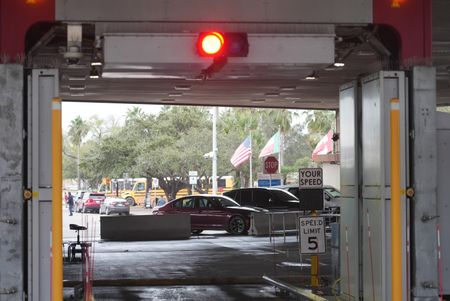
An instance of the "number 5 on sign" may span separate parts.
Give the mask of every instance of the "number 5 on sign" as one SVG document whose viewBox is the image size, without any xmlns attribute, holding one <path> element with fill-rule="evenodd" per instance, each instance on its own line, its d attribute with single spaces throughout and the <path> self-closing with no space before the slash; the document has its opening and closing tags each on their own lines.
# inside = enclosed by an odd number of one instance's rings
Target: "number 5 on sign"
<svg viewBox="0 0 450 301">
<path fill-rule="evenodd" d="M 325 253 L 325 226 L 323 217 L 300 217 L 300 236 L 301 248 L 300 252 L 303 254 L 316 254 Z"/>
</svg>

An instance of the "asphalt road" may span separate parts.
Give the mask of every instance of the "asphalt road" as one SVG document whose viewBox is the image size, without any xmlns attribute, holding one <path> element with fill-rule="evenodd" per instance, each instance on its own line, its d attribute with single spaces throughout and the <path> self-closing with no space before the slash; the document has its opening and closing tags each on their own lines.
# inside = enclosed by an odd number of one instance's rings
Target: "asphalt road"
<svg viewBox="0 0 450 301">
<path fill-rule="evenodd" d="M 295 236 L 288 236 L 286 242 L 280 236 L 271 241 L 268 237 L 234 236 L 224 231 L 205 231 L 201 234 L 185 240 L 122 242 L 101 240 L 99 236 L 99 225 L 100 215 L 91 213 L 75 213 L 71 217 L 64 208 L 64 241 L 75 241 L 76 233 L 68 228 L 70 223 L 83 224 L 88 226 L 88 230 L 84 232 L 81 238 L 92 242 L 92 251 L 94 290 L 95 300 L 251 300 L 281 300 L 275 289 L 261 280 L 263 275 L 281 279 L 299 287 L 308 287 L 310 280 L 310 256 L 299 254 L 299 244 Z M 64 263 L 65 294 L 68 298 L 73 293 L 73 286 L 81 282 L 81 263 Z M 322 284 L 330 286 L 332 282 L 331 275 L 331 256 L 328 247 L 328 253 L 320 256 L 320 270 L 322 278 Z M 149 209 L 132 207 L 131 214 L 136 215 L 149 214 Z"/>
</svg>

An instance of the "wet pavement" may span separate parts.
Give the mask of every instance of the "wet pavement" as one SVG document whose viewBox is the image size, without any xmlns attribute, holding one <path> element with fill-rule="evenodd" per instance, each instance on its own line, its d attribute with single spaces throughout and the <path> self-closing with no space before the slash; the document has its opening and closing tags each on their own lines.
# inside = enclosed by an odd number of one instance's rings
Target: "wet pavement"
<svg viewBox="0 0 450 301">
<path fill-rule="evenodd" d="M 251 300 L 296 300 L 277 295 L 275 289 L 261 280 L 264 275 L 283 280 L 300 287 L 307 287 L 310 282 L 310 273 L 309 256 L 299 254 L 299 245 L 295 236 L 288 236 L 285 242 L 282 236 L 270 241 L 268 237 L 234 236 L 222 231 L 206 231 L 187 240 L 123 242 L 102 241 L 91 229 L 93 272 L 95 300 Z M 73 292 L 73 287 L 81 282 L 81 263 L 64 263 L 65 294 L 68 298 Z M 330 272 L 330 255 L 321 255 L 320 260 L 320 267 L 323 283 L 331 284 Z M 83 219 L 99 232 L 96 214 L 88 215 L 75 214 L 69 218 L 64 218 L 67 229 L 68 223 Z M 75 234 L 65 230 L 65 240 L 74 240 Z"/>
</svg>

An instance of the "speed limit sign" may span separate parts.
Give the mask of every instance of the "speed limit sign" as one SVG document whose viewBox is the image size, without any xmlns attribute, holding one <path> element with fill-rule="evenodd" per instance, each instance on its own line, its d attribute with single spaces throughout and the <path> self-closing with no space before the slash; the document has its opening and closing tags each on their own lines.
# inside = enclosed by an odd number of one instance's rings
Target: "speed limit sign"
<svg viewBox="0 0 450 301">
<path fill-rule="evenodd" d="M 323 217 L 300 217 L 300 236 L 301 248 L 300 252 L 303 254 L 316 254 L 325 253 L 325 226 Z"/>
</svg>

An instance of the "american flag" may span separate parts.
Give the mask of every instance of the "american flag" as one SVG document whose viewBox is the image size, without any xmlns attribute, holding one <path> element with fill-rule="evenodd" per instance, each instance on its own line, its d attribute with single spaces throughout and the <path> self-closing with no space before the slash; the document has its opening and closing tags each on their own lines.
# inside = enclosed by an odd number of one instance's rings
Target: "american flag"
<svg viewBox="0 0 450 301">
<path fill-rule="evenodd" d="M 235 151 L 233 155 L 230 160 L 231 164 L 235 167 L 237 167 L 249 159 L 252 153 L 251 146 L 251 141 L 250 137 L 247 137 L 239 146 Z"/>
</svg>

